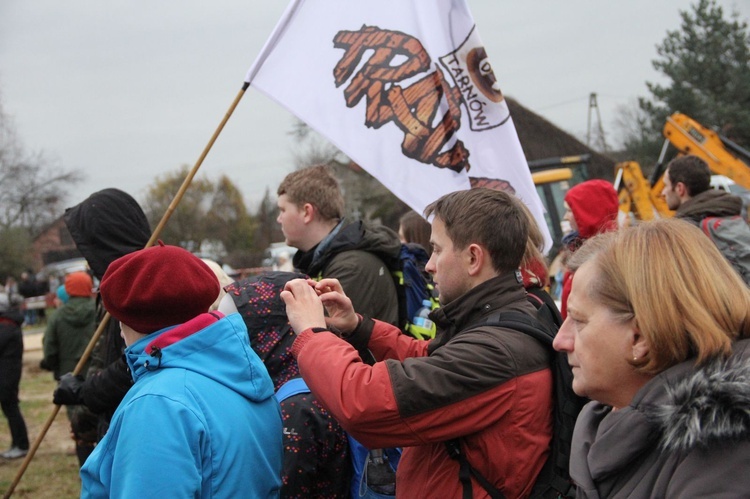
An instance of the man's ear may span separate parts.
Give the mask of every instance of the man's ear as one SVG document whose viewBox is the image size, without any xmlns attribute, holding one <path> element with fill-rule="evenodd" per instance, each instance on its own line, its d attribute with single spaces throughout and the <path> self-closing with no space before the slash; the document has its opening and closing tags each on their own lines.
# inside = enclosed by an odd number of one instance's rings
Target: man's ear
<svg viewBox="0 0 750 499">
<path fill-rule="evenodd" d="M 469 245 L 465 251 L 465 256 L 467 260 L 467 271 L 470 276 L 477 276 L 482 272 L 489 261 L 488 259 L 489 255 L 483 247 L 474 243 Z"/>
<path fill-rule="evenodd" d="M 688 190 L 686 186 L 683 182 L 677 182 L 674 186 L 673 188 L 676 194 L 681 198 L 683 198 L 689 196 L 689 194 Z"/>
<path fill-rule="evenodd" d="M 310 203 L 306 203 L 302 206 L 301 210 L 303 214 L 303 221 L 306 223 L 310 223 L 313 219 L 315 214 L 316 208 Z"/>
</svg>

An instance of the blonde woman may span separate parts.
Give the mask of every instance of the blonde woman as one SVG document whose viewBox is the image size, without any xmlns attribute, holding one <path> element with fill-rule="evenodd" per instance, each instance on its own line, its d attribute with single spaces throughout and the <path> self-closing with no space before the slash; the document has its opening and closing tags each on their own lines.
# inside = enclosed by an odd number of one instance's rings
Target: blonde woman
<svg viewBox="0 0 750 499">
<path fill-rule="evenodd" d="M 750 355 L 750 292 L 712 243 L 695 227 L 681 220 L 662 220 L 594 237 L 570 258 L 574 273 L 567 318 L 554 342 L 555 349 L 566 352 L 574 375 L 573 387 L 577 394 L 593 399 L 579 415 L 574 435 L 570 463 L 571 476 L 578 486 L 578 497 L 746 497 L 750 488 Z"/>
</svg>

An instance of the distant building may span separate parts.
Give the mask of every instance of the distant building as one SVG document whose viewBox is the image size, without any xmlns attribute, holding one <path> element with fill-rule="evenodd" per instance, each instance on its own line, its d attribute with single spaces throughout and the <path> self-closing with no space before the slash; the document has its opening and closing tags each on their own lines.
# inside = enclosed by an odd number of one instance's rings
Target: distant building
<svg viewBox="0 0 750 499">
<path fill-rule="evenodd" d="M 34 238 L 32 244 L 33 252 L 32 256 L 33 260 L 32 269 L 37 272 L 44 266 L 48 264 L 81 257 L 82 255 L 77 249 L 64 221 L 62 215 L 46 227 Z"/>
<path fill-rule="evenodd" d="M 571 134 L 551 123 L 541 116 L 531 111 L 511 98 L 506 98 L 515 127 L 527 161 L 540 160 L 555 157 L 570 156 L 588 154 L 590 158 L 586 166 L 588 178 L 601 178 L 610 181 L 614 181 L 614 172 L 615 160 L 591 149 Z"/>
</svg>

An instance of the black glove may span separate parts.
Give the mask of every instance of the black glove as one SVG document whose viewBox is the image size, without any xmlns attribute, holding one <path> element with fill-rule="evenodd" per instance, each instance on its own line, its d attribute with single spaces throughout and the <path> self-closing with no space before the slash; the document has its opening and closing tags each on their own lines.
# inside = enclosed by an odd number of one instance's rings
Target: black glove
<svg viewBox="0 0 750 499">
<path fill-rule="evenodd" d="M 84 380 L 83 376 L 79 375 L 74 375 L 71 373 L 67 373 L 61 377 L 58 386 L 53 395 L 53 402 L 57 405 L 78 405 L 83 404 L 81 390 Z"/>
</svg>

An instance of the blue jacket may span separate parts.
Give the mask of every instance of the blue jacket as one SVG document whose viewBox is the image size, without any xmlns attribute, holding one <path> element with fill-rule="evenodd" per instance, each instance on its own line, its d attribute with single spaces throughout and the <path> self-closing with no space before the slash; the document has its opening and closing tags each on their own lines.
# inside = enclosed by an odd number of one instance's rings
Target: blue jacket
<svg viewBox="0 0 750 499">
<path fill-rule="evenodd" d="M 218 313 L 202 315 L 182 325 L 158 331 L 139 340 L 128 347 L 125 353 L 135 382 L 115 412 L 108 432 L 81 469 L 82 497 L 247 498 L 278 497 L 282 462 L 282 431 L 279 407 L 274 397 L 274 387 L 264 365 L 250 347 L 247 331 L 239 313 L 217 320 Z"/>
</svg>

